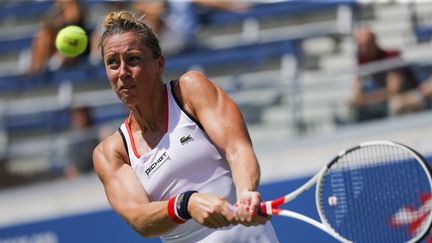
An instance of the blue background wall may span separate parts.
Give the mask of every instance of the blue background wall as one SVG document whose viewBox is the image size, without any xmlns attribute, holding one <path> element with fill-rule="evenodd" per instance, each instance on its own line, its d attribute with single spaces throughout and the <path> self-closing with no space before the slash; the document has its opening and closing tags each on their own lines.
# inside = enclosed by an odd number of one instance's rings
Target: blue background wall
<svg viewBox="0 0 432 243">
<path fill-rule="evenodd" d="M 130 243 L 139 242 L 160 242 L 159 238 L 151 239 L 143 239 L 127 226 L 119 216 L 111 210 L 102 211 L 67 217 L 60 218 L 0 229 L 0 243 L 9 242 L 36 242 L 36 239 L 44 238 L 46 240 L 41 242 L 83 243 L 92 242 L 103 242 L 107 243 L 116 242 L 126 242 Z M 281 242 L 338 242 L 331 237 L 310 225 L 294 219 L 276 216 L 272 218 L 272 223 Z M 262 185 L 260 189 L 263 199 L 273 199 L 293 190 L 303 184 L 308 178 L 286 181 Z M 318 219 L 318 215 L 315 209 L 314 188 L 312 188 L 287 205 L 290 210 L 296 211 L 312 217 Z"/>
</svg>

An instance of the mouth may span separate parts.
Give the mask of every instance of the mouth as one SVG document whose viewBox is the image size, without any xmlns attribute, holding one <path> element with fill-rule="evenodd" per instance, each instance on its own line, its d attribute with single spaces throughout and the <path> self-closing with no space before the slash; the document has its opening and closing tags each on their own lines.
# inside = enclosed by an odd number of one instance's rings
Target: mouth
<svg viewBox="0 0 432 243">
<path fill-rule="evenodd" d="M 134 85 L 123 85 L 125 86 L 121 86 L 119 90 L 121 91 L 122 90 L 126 90 L 124 91 L 130 90 L 136 88 L 136 86 Z"/>
</svg>

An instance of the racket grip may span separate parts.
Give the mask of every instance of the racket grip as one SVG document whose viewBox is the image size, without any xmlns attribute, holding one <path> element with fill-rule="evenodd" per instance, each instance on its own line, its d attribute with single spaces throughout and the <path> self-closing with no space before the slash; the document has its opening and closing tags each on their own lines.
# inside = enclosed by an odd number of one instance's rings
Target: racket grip
<svg viewBox="0 0 432 243">
<path fill-rule="evenodd" d="M 266 208 L 266 202 L 261 202 L 259 207 L 258 208 L 258 215 L 263 216 L 268 216 Z"/>
<path fill-rule="evenodd" d="M 268 215 L 266 208 L 267 210 L 266 202 L 261 202 L 259 208 L 258 206 L 258 210 L 257 214 L 261 216 L 268 216 L 269 214 Z M 230 205 L 230 209 L 233 213 L 235 210 L 236 206 L 234 205 Z"/>
</svg>

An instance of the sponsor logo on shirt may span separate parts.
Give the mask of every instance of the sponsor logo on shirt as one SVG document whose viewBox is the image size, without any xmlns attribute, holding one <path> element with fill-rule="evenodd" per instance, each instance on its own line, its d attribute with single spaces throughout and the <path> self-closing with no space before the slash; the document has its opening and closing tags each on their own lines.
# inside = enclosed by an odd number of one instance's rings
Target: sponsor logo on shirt
<svg viewBox="0 0 432 243">
<path fill-rule="evenodd" d="M 158 159 L 152 162 L 145 171 L 145 172 L 148 177 L 152 174 L 158 169 L 167 161 L 171 158 L 165 152 L 160 156 L 159 155 Z"/>
<path fill-rule="evenodd" d="M 184 145 L 189 142 L 193 140 L 194 139 L 190 136 L 192 135 L 186 135 L 188 136 L 184 136 L 180 138 L 180 142 L 183 146 Z"/>
</svg>

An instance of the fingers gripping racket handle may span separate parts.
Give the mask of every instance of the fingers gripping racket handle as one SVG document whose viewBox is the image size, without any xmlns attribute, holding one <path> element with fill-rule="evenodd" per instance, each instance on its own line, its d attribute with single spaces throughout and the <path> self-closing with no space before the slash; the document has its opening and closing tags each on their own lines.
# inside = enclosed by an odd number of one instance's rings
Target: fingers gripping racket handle
<svg viewBox="0 0 432 243">
<path fill-rule="evenodd" d="M 275 207 L 274 209 L 272 205 L 273 201 L 264 201 L 266 202 L 261 202 L 259 207 L 258 208 L 258 215 L 262 216 L 266 216 L 270 215 L 275 214 L 275 211 L 281 210 L 276 208 Z M 230 205 L 230 208 L 233 213 L 236 209 L 237 205 Z"/>
<path fill-rule="evenodd" d="M 261 202 L 260 207 L 258 207 L 258 214 L 262 216 L 265 216 L 277 214 L 281 211 L 278 207 L 280 205 L 284 204 L 285 202 L 285 197 L 284 197 L 271 201 L 267 201 Z"/>
<path fill-rule="evenodd" d="M 263 216 L 268 216 L 267 211 L 267 207 L 266 202 L 261 202 L 259 207 L 258 208 L 258 215 Z"/>
</svg>

